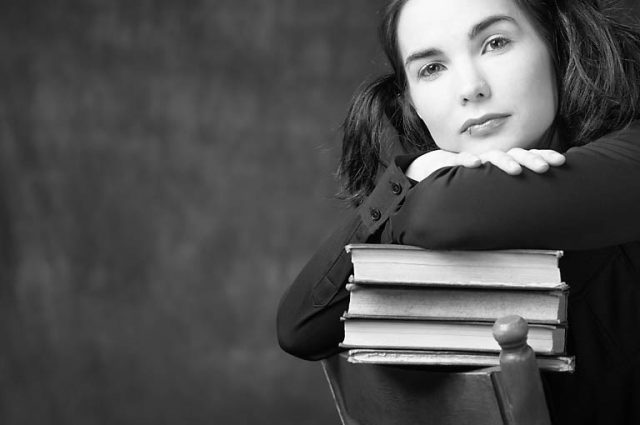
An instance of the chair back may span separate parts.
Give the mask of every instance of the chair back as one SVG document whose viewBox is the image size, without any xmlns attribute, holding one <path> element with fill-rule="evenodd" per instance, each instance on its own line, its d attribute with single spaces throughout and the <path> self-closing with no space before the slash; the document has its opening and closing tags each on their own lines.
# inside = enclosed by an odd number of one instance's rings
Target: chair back
<svg viewBox="0 0 640 425">
<path fill-rule="evenodd" d="M 342 353 L 321 361 L 343 425 L 465 425 L 551 425 L 534 353 L 526 343 L 527 323 L 519 316 L 508 316 L 498 320 L 494 326 L 494 336 L 501 346 L 500 366 L 489 368 L 460 368 L 428 366 L 408 366 L 348 363 L 348 354 Z"/>
<path fill-rule="evenodd" d="M 505 423 L 493 382 L 495 369 L 444 371 L 440 368 L 361 364 L 348 363 L 346 354 L 339 354 L 323 361 L 323 366 L 343 425 L 417 425 L 421 424 L 438 425 L 458 425 L 462 424 L 485 425 L 496 425 Z"/>
</svg>

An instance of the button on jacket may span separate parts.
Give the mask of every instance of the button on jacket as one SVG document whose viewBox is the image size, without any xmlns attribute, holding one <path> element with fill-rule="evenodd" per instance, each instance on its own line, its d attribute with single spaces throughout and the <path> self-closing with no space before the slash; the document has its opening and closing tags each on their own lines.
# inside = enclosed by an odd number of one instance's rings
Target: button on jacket
<svg viewBox="0 0 640 425">
<path fill-rule="evenodd" d="M 415 156 L 403 156 L 397 140 L 389 139 L 394 157 L 379 177 L 375 188 L 360 206 L 346 214 L 341 225 L 331 235 L 307 264 L 282 298 L 278 313 L 278 336 L 282 349 L 300 358 L 318 360 L 338 352 L 344 334 L 340 318 L 349 305 L 345 284 L 353 269 L 343 245 L 356 242 L 401 243 L 435 249 L 506 249 L 519 248 L 560 249 L 566 251 L 559 264 L 563 280 L 570 285 L 567 346 L 569 353 L 576 356 L 576 372 L 572 374 L 543 374 L 545 389 L 554 422 L 561 424 L 640 424 L 640 123 L 636 122 L 627 128 L 566 152 L 567 163 L 540 175 L 526 170 L 519 176 L 510 176 L 490 164 L 478 168 L 444 167 L 418 183 L 409 180 L 403 173 Z"/>
</svg>

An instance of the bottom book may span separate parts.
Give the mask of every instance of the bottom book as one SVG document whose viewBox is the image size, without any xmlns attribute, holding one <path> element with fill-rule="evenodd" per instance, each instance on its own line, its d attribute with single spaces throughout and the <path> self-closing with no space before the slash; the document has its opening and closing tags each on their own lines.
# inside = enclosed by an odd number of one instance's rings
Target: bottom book
<svg viewBox="0 0 640 425">
<path fill-rule="evenodd" d="M 465 353 L 449 351 L 407 350 L 386 350 L 364 349 L 354 349 L 348 351 L 348 362 L 358 364 L 414 365 L 419 366 L 464 366 L 487 367 L 499 366 L 499 358 L 498 354 L 482 353 Z M 575 358 L 571 356 L 538 356 L 536 358 L 539 369 L 557 372 L 573 372 L 575 368 Z"/>
</svg>

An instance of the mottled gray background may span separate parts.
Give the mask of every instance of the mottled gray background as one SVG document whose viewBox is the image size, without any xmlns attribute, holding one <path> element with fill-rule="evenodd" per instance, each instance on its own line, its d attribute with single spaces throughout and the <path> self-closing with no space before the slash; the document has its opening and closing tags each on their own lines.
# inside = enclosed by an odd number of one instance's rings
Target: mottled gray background
<svg viewBox="0 0 640 425">
<path fill-rule="evenodd" d="M 164 0 L 0 0 L 0 424 L 29 424 L 327 424 L 339 422 L 319 366 L 286 356 L 277 347 L 274 322 L 278 298 L 340 214 L 341 204 L 332 198 L 337 186 L 333 179 L 340 139 L 339 126 L 355 87 L 365 78 L 378 74 L 383 69 L 375 38 L 376 11 L 382 0 L 196 0 L 183 2 Z"/>
</svg>

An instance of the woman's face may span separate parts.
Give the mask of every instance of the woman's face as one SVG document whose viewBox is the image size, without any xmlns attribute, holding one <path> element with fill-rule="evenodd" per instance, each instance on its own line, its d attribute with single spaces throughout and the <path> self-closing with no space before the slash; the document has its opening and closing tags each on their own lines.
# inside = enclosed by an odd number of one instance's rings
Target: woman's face
<svg viewBox="0 0 640 425">
<path fill-rule="evenodd" d="M 407 77 L 410 100 L 439 147 L 452 152 L 467 152 L 477 154 L 495 149 L 506 151 L 513 147 L 534 148 L 552 124 L 557 110 L 557 87 L 551 55 L 546 44 L 513 0 L 409 0 L 401 12 L 398 23 L 398 42 Z"/>
</svg>

